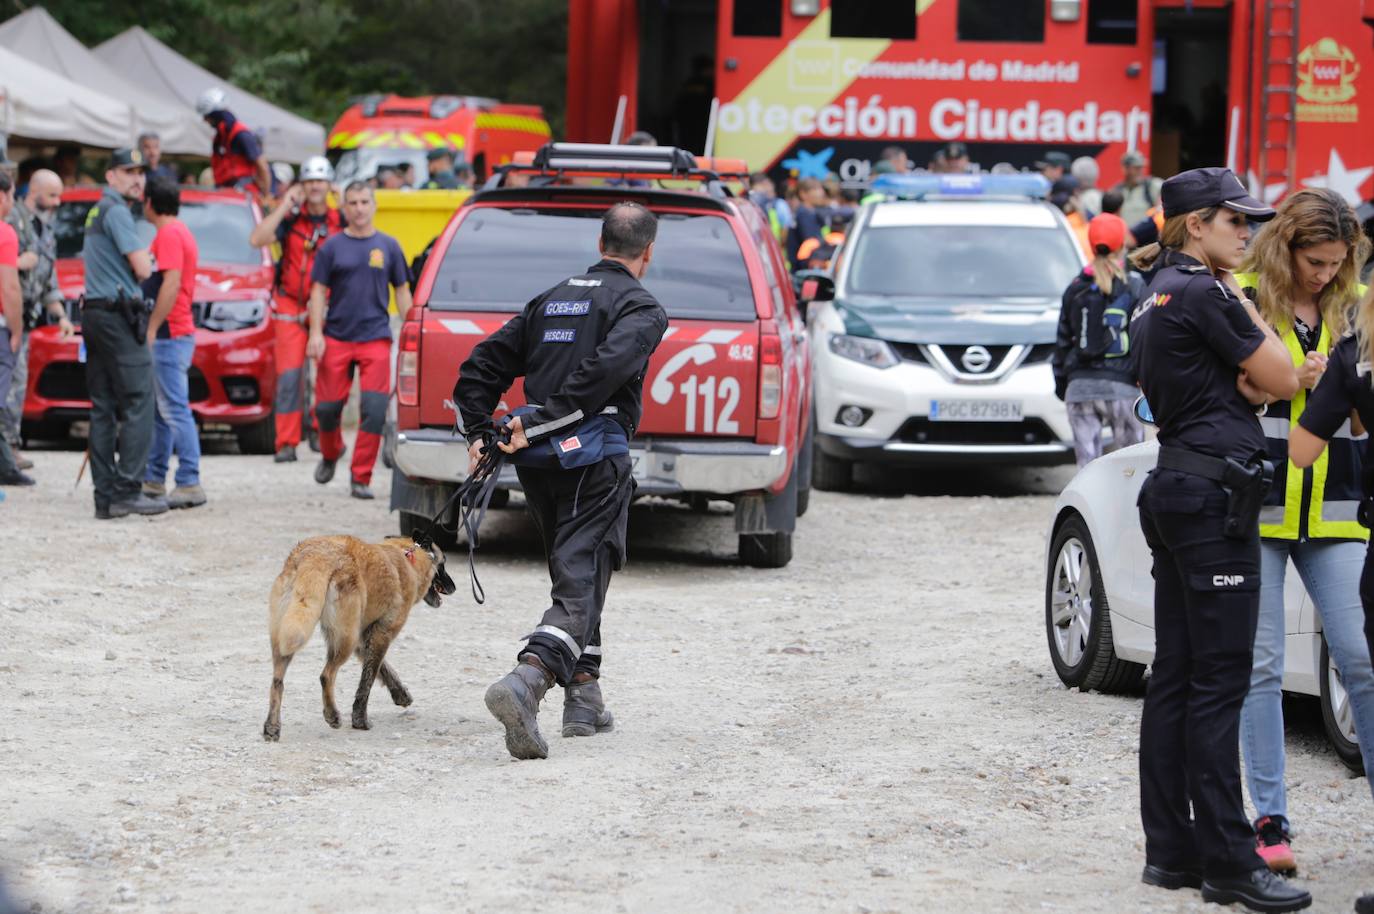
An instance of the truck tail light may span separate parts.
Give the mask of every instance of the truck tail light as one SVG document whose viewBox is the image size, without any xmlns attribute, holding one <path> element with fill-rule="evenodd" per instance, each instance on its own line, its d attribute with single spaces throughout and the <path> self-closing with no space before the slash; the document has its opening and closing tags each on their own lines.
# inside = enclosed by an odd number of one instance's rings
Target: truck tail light
<svg viewBox="0 0 1374 914">
<path fill-rule="evenodd" d="M 402 328 L 396 376 L 398 403 L 403 406 L 418 406 L 418 377 L 420 326 L 419 322 L 406 322 Z"/>
<path fill-rule="evenodd" d="M 782 387 L 781 342 L 776 330 L 776 325 L 771 321 L 764 321 L 760 341 L 760 366 L 758 408 L 758 418 L 762 420 L 776 419 L 779 415 L 782 397 Z"/>
</svg>

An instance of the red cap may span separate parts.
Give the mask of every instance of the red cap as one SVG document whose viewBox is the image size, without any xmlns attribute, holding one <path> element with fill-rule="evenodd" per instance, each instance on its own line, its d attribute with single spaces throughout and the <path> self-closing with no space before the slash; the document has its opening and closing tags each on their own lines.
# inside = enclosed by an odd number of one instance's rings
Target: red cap
<svg viewBox="0 0 1374 914">
<path fill-rule="evenodd" d="M 1099 245 L 1106 246 L 1110 252 L 1114 252 L 1124 247 L 1127 228 L 1125 221 L 1115 214 L 1104 213 L 1093 218 L 1090 222 L 1088 228 L 1089 245 L 1096 253 Z"/>
</svg>

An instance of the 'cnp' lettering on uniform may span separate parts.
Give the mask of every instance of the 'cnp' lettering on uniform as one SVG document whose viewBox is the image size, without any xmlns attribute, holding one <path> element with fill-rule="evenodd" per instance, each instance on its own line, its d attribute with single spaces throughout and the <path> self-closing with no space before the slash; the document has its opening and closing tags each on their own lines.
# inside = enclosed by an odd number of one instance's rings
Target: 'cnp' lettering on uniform
<svg viewBox="0 0 1374 914">
<path fill-rule="evenodd" d="M 552 317 L 586 316 L 589 312 L 591 303 L 589 299 L 579 301 L 550 301 L 545 304 L 544 316 Z"/>
<path fill-rule="evenodd" d="M 1219 574 L 1213 576 L 1212 583 L 1214 587 L 1227 587 L 1238 586 L 1244 583 L 1245 579 L 1245 575 L 1237 575 Z"/>
<path fill-rule="evenodd" d="M 571 343 L 575 341 L 576 331 L 573 329 L 549 329 L 544 332 L 542 339 L 543 343 Z"/>
</svg>

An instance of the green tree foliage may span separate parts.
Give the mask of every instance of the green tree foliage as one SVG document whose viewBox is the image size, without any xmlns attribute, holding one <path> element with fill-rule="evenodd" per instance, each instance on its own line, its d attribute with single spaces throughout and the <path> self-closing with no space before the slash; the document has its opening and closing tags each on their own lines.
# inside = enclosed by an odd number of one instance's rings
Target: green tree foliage
<svg viewBox="0 0 1374 914">
<path fill-rule="evenodd" d="M 567 0 L 402 0 L 390 2 L 355 0 L 232 0 L 131 0 L 113 5 L 106 0 L 47 0 L 46 9 L 85 44 L 96 45 L 136 23 L 184 55 L 244 89 L 329 127 L 352 97 L 372 92 L 475 95 L 543 106 L 557 137 L 561 132 L 565 102 L 567 24 Z M 15 0 L 11 8 L 18 13 L 27 5 Z"/>
</svg>

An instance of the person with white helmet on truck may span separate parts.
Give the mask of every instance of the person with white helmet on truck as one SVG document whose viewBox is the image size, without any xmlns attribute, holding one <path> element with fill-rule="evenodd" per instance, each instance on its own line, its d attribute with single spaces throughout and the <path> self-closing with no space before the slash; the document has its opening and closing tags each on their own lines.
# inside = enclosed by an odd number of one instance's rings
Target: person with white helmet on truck
<svg viewBox="0 0 1374 914">
<path fill-rule="evenodd" d="M 344 221 L 339 211 L 328 203 L 335 171 L 324 156 L 314 156 L 302 163 L 298 182 L 287 189 L 278 205 L 253 229 L 248 242 L 259 249 L 275 242 L 280 245 L 280 257 L 277 264 L 272 315 L 275 341 L 276 387 L 274 405 L 276 433 L 276 462 L 294 462 L 304 427 L 312 426 L 306 407 L 308 385 L 305 370 L 305 355 L 308 336 L 306 324 L 311 282 L 310 277 L 316 252 L 326 239 L 344 229 Z"/>
<path fill-rule="evenodd" d="M 215 187 L 255 191 L 260 198 L 270 197 L 273 187 L 273 179 L 270 166 L 257 136 L 227 109 L 227 98 L 225 92 L 216 86 L 202 92 L 196 103 L 196 111 L 214 130 L 211 165 Z"/>
</svg>

